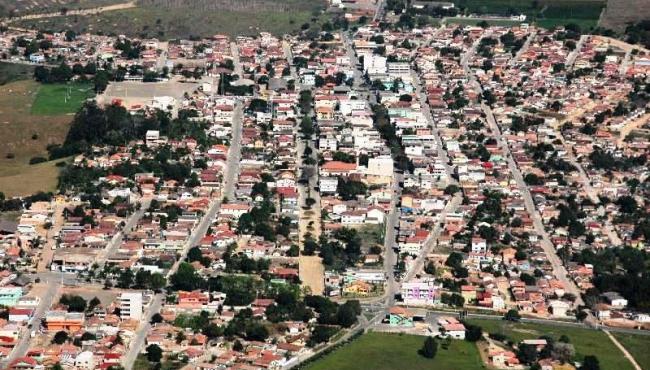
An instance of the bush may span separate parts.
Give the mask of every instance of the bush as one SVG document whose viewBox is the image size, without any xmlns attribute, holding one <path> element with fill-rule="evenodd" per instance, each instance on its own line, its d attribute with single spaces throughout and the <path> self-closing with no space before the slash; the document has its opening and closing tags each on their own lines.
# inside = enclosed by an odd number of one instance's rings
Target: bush
<svg viewBox="0 0 650 370">
<path fill-rule="evenodd" d="M 40 163 L 47 162 L 47 159 L 43 157 L 33 157 L 29 160 L 29 164 L 32 165 Z"/>
</svg>

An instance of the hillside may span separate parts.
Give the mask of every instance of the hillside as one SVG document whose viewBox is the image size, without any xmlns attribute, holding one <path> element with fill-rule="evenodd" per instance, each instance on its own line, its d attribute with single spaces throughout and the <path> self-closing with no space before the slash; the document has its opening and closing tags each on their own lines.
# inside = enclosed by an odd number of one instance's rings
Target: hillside
<svg viewBox="0 0 650 370">
<path fill-rule="evenodd" d="M 606 8 L 600 20 L 599 25 L 602 27 L 611 29 L 619 32 L 623 32 L 629 23 L 636 23 L 642 20 L 650 19 L 650 0 L 608 0 Z"/>
<path fill-rule="evenodd" d="M 79 33 L 89 32 L 112 35 L 118 33 L 133 37 L 153 37 L 161 39 L 187 38 L 211 36 L 218 33 L 233 35 L 255 35 L 262 31 L 270 32 L 279 35 L 296 31 L 304 24 L 308 23 L 325 9 L 325 2 L 320 0 L 219 0 L 215 1 L 203 0 L 139 0 L 133 8 L 104 12 L 100 14 L 92 14 L 61 16 L 14 21 L 15 25 L 47 31 L 62 31 L 71 29 Z"/>
</svg>

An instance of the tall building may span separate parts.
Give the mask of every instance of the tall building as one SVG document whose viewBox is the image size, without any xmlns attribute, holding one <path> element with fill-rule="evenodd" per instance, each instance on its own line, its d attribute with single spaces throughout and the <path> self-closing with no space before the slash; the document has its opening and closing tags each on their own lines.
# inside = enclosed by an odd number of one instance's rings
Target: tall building
<svg viewBox="0 0 650 370">
<path fill-rule="evenodd" d="M 141 292 L 122 292 L 119 298 L 120 306 L 120 315 L 121 319 L 141 320 L 143 315 L 143 300 Z"/>
</svg>

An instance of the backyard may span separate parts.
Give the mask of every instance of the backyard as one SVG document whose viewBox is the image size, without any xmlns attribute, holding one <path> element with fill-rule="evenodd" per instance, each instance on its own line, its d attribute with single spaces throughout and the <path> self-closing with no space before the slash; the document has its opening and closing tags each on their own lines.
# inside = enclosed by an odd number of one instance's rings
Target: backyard
<svg viewBox="0 0 650 370">
<path fill-rule="evenodd" d="M 476 345 L 465 341 L 452 341 L 448 349 L 439 346 L 438 353 L 434 359 L 428 359 L 419 355 L 418 351 L 422 346 L 426 337 L 410 335 L 390 334 L 371 332 L 363 336 L 307 366 L 307 370 L 327 370 L 331 369 L 344 370 L 390 370 L 397 369 L 420 370 L 428 369 L 445 370 L 452 370 L 461 369 L 465 370 L 484 369 Z"/>
</svg>

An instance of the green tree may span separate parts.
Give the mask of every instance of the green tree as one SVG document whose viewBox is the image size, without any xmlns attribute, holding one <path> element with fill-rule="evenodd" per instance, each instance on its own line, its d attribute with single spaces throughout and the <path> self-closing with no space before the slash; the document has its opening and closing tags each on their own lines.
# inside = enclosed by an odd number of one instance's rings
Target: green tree
<svg viewBox="0 0 650 370">
<path fill-rule="evenodd" d="M 163 355 L 163 351 L 162 350 L 159 346 L 155 344 L 150 344 L 146 349 L 146 354 L 148 361 L 152 362 L 156 362 L 156 363 L 161 361 Z"/>
<path fill-rule="evenodd" d="M 433 359 L 436 356 L 438 348 L 438 344 L 434 337 L 427 337 L 424 342 L 422 347 L 419 352 L 422 356 L 429 359 Z"/>
</svg>

